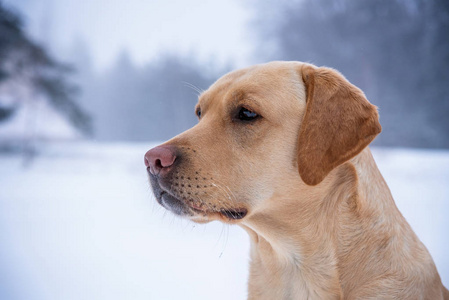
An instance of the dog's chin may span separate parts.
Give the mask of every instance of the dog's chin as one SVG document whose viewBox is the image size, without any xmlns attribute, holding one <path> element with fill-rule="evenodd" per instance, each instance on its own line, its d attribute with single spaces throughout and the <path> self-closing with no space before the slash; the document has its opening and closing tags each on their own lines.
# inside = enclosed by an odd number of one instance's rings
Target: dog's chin
<svg viewBox="0 0 449 300">
<path fill-rule="evenodd" d="M 185 203 L 179 199 L 175 197 L 164 191 L 157 195 L 156 196 L 156 197 L 158 201 L 163 207 L 177 215 L 182 216 L 187 216 L 191 215 L 191 213 Z"/>
<path fill-rule="evenodd" d="M 164 188 L 161 184 L 157 177 L 150 174 L 149 179 L 150 179 L 150 183 L 152 187 L 154 195 L 158 203 L 166 209 L 170 211 L 179 216 L 187 217 L 193 215 L 191 208 L 183 201 L 171 193 L 170 194 L 169 189 Z"/>
<path fill-rule="evenodd" d="M 199 223 L 207 223 L 212 221 L 217 220 L 227 223 L 234 223 L 244 218 L 247 213 L 247 209 L 231 209 L 209 210 L 198 207 L 193 204 L 188 204 L 184 201 L 175 197 L 168 192 L 162 191 L 157 197 L 156 195 L 157 200 L 163 207 L 177 215 L 183 217 L 187 218 L 194 222 Z"/>
<path fill-rule="evenodd" d="M 179 216 L 187 218 L 197 223 L 206 223 L 217 220 L 227 223 L 235 223 L 244 218 L 247 214 L 247 209 L 243 208 L 233 209 L 228 208 L 226 209 L 216 209 L 212 210 L 201 205 L 196 204 L 197 202 L 193 199 L 181 199 L 172 193 L 169 189 L 164 187 L 155 176 L 150 176 L 150 182 L 155 196 L 158 203 L 166 209 Z"/>
</svg>

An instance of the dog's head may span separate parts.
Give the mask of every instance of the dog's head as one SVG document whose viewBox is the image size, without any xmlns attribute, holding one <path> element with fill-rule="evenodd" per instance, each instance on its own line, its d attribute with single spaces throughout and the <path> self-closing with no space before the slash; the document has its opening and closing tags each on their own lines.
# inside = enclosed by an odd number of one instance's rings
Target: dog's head
<svg viewBox="0 0 449 300">
<path fill-rule="evenodd" d="M 145 161 L 154 193 L 159 203 L 176 214 L 186 216 L 197 222 L 216 220 L 233 223 L 269 204 L 269 200 L 288 191 L 289 187 L 295 185 L 312 186 L 319 185 L 331 170 L 360 153 L 381 130 L 376 108 L 367 101 L 362 91 L 348 82 L 341 74 L 334 70 L 297 62 L 274 62 L 232 72 L 222 77 L 200 96 L 195 112 L 199 119 L 197 125 L 163 144 L 148 151 L 145 156 Z"/>
</svg>

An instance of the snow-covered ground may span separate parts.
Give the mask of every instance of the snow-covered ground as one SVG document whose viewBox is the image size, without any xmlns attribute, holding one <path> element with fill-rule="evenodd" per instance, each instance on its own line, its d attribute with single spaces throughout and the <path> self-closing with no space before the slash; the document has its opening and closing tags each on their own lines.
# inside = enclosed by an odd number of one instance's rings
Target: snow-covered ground
<svg viewBox="0 0 449 300">
<path fill-rule="evenodd" d="M 85 143 L 75 144 L 47 145 L 32 164 L 25 163 L 21 156 L 10 154 L 0 154 L 0 299 L 147 299 L 245 299 L 249 243 L 246 233 L 237 227 L 226 226 L 216 222 L 205 225 L 197 225 L 173 216 L 157 205 L 151 193 L 143 163 L 143 155 L 152 144 L 106 144 Z M 376 160 L 394 195 L 398 206 L 433 256 L 445 285 L 449 286 L 449 237 L 449 151 L 431 151 L 400 149 L 377 149 L 373 150 Z"/>
</svg>

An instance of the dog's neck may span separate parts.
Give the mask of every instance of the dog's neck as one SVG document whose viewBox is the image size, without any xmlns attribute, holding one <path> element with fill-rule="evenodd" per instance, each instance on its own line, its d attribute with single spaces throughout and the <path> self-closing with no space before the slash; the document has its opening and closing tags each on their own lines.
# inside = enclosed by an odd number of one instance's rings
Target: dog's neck
<svg viewBox="0 0 449 300">
<path fill-rule="evenodd" d="M 380 175 L 376 166 L 369 149 L 365 149 L 362 153 L 350 161 L 333 170 L 319 186 L 312 187 L 304 185 L 296 184 L 296 192 L 288 195 L 276 195 L 270 200 L 274 205 L 267 204 L 262 210 L 251 215 L 242 225 L 251 236 L 251 260 L 249 294 L 249 299 L 341 299 L 344 290 L 350 289 L 350 274 L 345 274 L 345 270 L 351 267 L 345 262 L 358 261 L 348 257 L 354 255 L 363 250 L 354 248 L 358 240 L 378 234 L 376 227 L 382 228 L 386 214 L 402 217 L 396 208 L 388 188 Z M 369 215 L 373 222 L 373 227 L 368 230 L 361 227 L 359 220 L 361 213 L 365 219 Z M 301 195 L 301 199 L 288 198 L 292 195 Z M 377 182 L 373 182 L 372 178 L 381 178 Z M 383 199 L 382 204 L 376 199 Z"/>
</svg>

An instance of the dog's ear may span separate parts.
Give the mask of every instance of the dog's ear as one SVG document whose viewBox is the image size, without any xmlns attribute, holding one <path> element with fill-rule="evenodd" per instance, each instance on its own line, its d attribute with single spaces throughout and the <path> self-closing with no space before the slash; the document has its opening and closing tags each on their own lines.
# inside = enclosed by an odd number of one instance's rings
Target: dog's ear
<svg viewBox="0 0 449 300">
<path fill-rule="evenodd" d="M 361 152 L 382 130 L 378 120 L 377 108 L 368 101 L 362 91 L 350 83 L 338 72 L 332 69 L 322 67 L 318 68 L 310 65 L 301 65 L 301 74 L 306 90 L 306 110 L 299 134 L 298 149 L 298 167 L 301 178 L 307 185 L 315 185 L 321 182 L 331 170 Z"/>
</svg>

